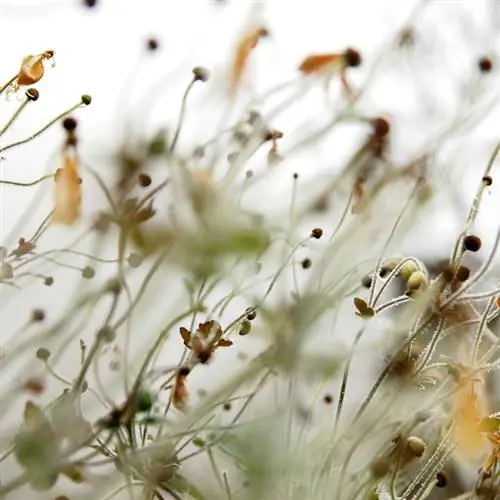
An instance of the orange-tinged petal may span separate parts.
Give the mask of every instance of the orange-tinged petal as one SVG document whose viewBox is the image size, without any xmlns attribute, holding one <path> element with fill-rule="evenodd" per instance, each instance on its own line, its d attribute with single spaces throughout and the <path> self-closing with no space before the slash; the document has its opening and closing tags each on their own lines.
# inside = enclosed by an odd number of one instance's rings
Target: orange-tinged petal
<svg viewBox="0 0 500 500">
<path fill-rule="evenodd" d="M 34 56 L 30 55 L 24 58 L 22 62 L 21 67 L 17 79 L 17 85 L 31 85 L 38 82 L 43 76 L 44 72 L 43 59 L 41 55 Z"/>
<path fill-rule="evenodd" d="M 309 56 L 305 58 L 299 67 L 299 71 L 305 75 L 309 75 L 311 74 L 320 72 L 330 68 L 335 64 L 340 62 L 344 55 L 337 53 L 326 53 L 324 54 L 314 54 Z"/>
<path fill-rule="evenodd" d="M 238 88 L 247 65 L 248 59 L 252 50 L 255 48 L 260 38 L 268 35 L 267 29 L 263 28 L 258 28 L 248 33 L 238 42 L 233 62 L 230 78 L 230 92 L 234 95 Z"/>
<path fill-rule="evenodd" d="M 64 166 L 57 172 L 55 180 L 55 210 L 52 217 L 52 222 L 60 224 L 71 225 L 81 216 L 81 192 L 80 179 L 78 173 L 78 162 L 74 152 L 65 151 L 64 156 Z"/>
</svg>

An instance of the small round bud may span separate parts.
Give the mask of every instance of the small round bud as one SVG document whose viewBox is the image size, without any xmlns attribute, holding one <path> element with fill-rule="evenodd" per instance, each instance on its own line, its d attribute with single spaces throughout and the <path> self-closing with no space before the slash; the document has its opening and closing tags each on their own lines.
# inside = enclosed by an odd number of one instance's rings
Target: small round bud
<svg viewBox="0 0 500 500">
<path fill-rule="evenodd" d="M 84 279 L 92 279 L 95 275 L 95 270 L 94 268 L 90 266 L 85 266 L 87 267 L 83 268 L 81 274 Z"/>
<path fill-rule="evenodd" d="M 52 286 L 54 282 L 54 278 L 52 276 L 48 276 L 44 278 L 44 285 L 47 286 Z"/>
<path fill-rule="evenodd" d="M 362 60 L 360 53 L 356 50 L 348 47 L 344 53 L 344 56 L 347 66 L 352 67 L 357 67 L 361 64 Z"/>
<path fill-rule="evenodd" d="M 230 403 L 227 402 L 223 404 L 223 410 L 226 411 L 230 411 L 232 407 Z"/>
<path fill-rule="evenodd" d="M 135 268 L 139 267 L 142 264 L 143 260 L 141 256 L 139 254 L 135 253 L 131 253 L 128 258 L 127 260 L 130 267 Z"/>
<path fill-rule="evenodd" d="M 253 321 L 257 317 L 257 313 L 256 310 L 248 310 L 248 313 L 246 317 L 248 321 Z"/>
<path fill-rule="evenodd" d="M 293 179 L 297 180 L 299 176 L 300 175 L 296 172 L 294 172 L 293 175 Z"/>
<path fill-rule="evenodd" d="M 410 436 L 407 440 L 407 448 L 411 455 L 415 457 L 422 457 L 425 452 L 426 446 L 424 441 L 420 437 L 414 436 Z"/>
<path fill-rule="evenodd" d="M 312 265 L 312 263 L 311 259 L 307 258 L 305 258 L 301 263 L 302 268 L 305 269 L 310 269 Z"/>
<path fill-rule="evenodd" d="M 370 275 L 366 275 L 362 278 L 361 282 L 363 287 L 366 288 L 371 288 L 372 284 L 372 278 Z"/>
<path fill-rule="evenodd" d="M 203 67 L 196 67 L 192 70 L 194 77 L 195 81 L 199 81 L 206 82 L 210 77 L 210 75 L 209 70 Z"/>
<path fill-rule="evenodd" d="M 464 244 L 464 249 L 472 252 L 476 252 L 480 249 L 482 244 L 481 239 L 477 236 L 473 235 L 469 235 L 464 238 L 463 246 Z"/>
<path fill-rule="evenodd" d="M 92 8 L 96 6 L 98 2 L 98 0 L 83 0 L 84 7 L 85 6 L 89 8 Z"/>
<path fill-rule="evenodd" d="M 436 487 L 441 488 L 447 487 L 448 481 L 447 477 L 444 472 L 438 472 L 436 475 Z"/>
<path fill-rule="evenodd" d="M 399 272 L 399 275 L 402 280 L 406 282 L 415 272 L 420 271 L 420 269 L 416 263 L 417 262 L 411 261 L 407 261 L 401 268 Z"/>
<path fill-rule="evenodd" d="M 323 230 L 320 228 L 314 228 L 311 232 L 311 238 L 318 239 L 320 239 L 321 238 L 323 234 Z"/>
<path fill-rule="evenodd" d="M 36 358 L 42 361 L 46 361 L 50 358 L 51 352 L 47 349 L 42 347 L 36 350 Z"/>
<path fill-rule="evenodd" d="M 147 49 L 152 52 L 156 51 L 158 49 L 159 45 L 157 38 L 151 37 L 147 39 Z"/>
<path fill-rule="evenodd" d="M 485 176 L 482 178 L 482 182 L 486 185 L 484 186 L 491 186 L 493 182 L 493 180 L 491 176 Z"/>
<path fill-rule="evenodd" d="M 81 100 L 82 104 L 86 106 L 90 105 L 92 101 L 92 97 L 90 95 L 86 94 L 85 94 L 81 96 Z"/>
<path fill-rule="evenodd" d="M 377 138 L 382 138 L 388 135 L 390 131 L 390 125 L 388 121 L 384 118 L 382 117 L 378 117 L 373 120 L 372 123 L 374 134 Z"/>
<path fill-rule="evenodd" d="M 62 121 L 62 125 L 65 130 L 69 132 L 73 132 L 77 127 L 77 122 L 75 118 L 71 117 L 67 117 Z"/>
<path fill-rule="evenodd" d="M 248 320 L 243 320 L 241 323 L 240 327 L 239 332 L 238 332 L 240 336 L 244 336 L 250 333 L 251 329 L 252 326 L 250 321 Z"/>
<path fill-rule="evenodd" d="M 26 97 L 31 101 L 37 101 L 39 97 L 39 92 L 38 90 L 34 88 L 31 88 L 26 91 Z"/>
<path fill-rule="evenodd" d="M 329 405 L 333 402 L 333 398 L 332 395 L 328 394 L 325 394 L 323 398 L 323 402 L 328 405 Z"/>
<path fill-rule="evenodd" d="M 180 368 L 178 374 L 180 375 L 178 376 L 184 377 L 188 376 L 190 372 L 190 368 L 188 366 L 184 366 Z"/>
<path fill-rule="evenodd" d="M 143 187 L 148 187 L 151 185 L 152 181 L 151 177 L 149 175 L 145 174 L 139 174 L 138 177 L 138 181 L 140 186 Z"/>
<path fill-rule="evenodd" d="M 153 398 L 150 392 L 146 391 L 140 391 L 137 395 L 136 405 L 138 413 L 139 412 L 146 412 L 150 411 L 153 405 Z"/>
<path fill-rule="evenodd" d="M 114 341 L 116 337 L 116 330 L 110 326 L 108 325 L 103 327 L 98 331 L 97 335 L 100 340 L 105 343 L 110 343 Z"/>
<path fill-rule="evenodd" d="M 479 69 L 481 73 L 487 73 L 491 71 L 493 66 L 492 59 L 486 56 L 484 56 L 479 59 L 477 63 Z"/>
<path fill-rule="evenodd" d="M 465 266 L 460 266 L 456 273 L 456 277 L 458 281 L 463 282 L 467 280 L 470 276 L 470 269 Z"/>
<path fill-rule="evenodd" d="M 407 287 L 409 291 L 413 291 L 417 290 L 422 286 L 426 284 L 426 278 L 425 274 L 421 271 L 417 271 L 413 273 L 412 273 L 407 282 Z"/>
<path fill-rule="evenodd" d="M 32 312 L 31 316 L 31 320 L 34 322 L 40 322 L 44 321 L 45 317 L 45 312 L 41 309 L 34 309 Z"/>
</svg>

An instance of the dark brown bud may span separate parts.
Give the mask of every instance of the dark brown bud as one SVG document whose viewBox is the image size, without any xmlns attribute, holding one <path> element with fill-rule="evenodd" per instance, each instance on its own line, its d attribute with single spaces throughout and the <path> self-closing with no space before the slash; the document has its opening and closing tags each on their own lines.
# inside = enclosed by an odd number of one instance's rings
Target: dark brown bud
<svg viewBox="0 0 500 500">
<path fill-rule="evenodd" d="M 344 55 L 347 66 L 352 67 L 357 67 L 361 64 L 362 60 L 360 53 L 356 50 L 351 48 L 348 48 L 344 53 Z"/>
<path fill-rule="evenodd" d="M 314 228 L 311 232 L 311 238 L 318 239 L 320 239 L 321 238 L 323 234 L 323 230 L 320 228 Z"/>
<path fill-rule="evenodd" d="M 491 71 L 493 66 L 492 61 L 489 57 L 485 56 L 482 56 L 478 61 L 478 67 L 481 73 L 487 73 Z"/>
<path fill-rule="evenodd" d="M 464 247 L 464 249 L 472 252 L 476 252 L 480 249 L 482 244 L 481 239 L 477 236 L 473 235 L 470 235 L 466 236 L 463 243 Z"/>
</svg>

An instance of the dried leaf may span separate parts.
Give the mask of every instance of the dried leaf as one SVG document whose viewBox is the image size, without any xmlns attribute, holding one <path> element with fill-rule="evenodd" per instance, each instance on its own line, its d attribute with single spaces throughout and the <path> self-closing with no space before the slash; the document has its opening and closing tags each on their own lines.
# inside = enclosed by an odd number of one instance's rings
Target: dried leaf
<svg viewBox="0 0 500 500">
<path fill-rule="evenodd" d="M 305 75 L 309 75 L 314 73 L 318 73 L 326 70 L 332 68 L 333 65 L 341 62 L 343 58 L 343 55 L 338 53 L 326 53 L 324 54 L 314 54 L 309 56 L 305 58 L 298 68 L 301 73 Z"/>
<path fill-rule="evenodd" d="M 52 218 L 52 222 L 60 224 L 69 225 L 73 224 L 81 215 L 81 192 L 80 179 L 78 173 L 78 162 L 74 150 L 66 150 L 63 157 L 64 165 L 57 173 L 55 179 L 55 209 Z"/>
<path fill-rule="evenodd" d="M 228 347 L 234 344 L 233 343 L 231 340 L 227 339 L 220 339 L 217 344 L 217 347 Z"/>
<path fill-rule="evenodd" d="M 236 93 L 246 68 L 249 56 L 251 52 L 256 46 L 261 37 L 268 36 L 268 30 L 261 27 L 250 32 L 240 39 L 237 45 L 236 52 L 234 57 L 230 79 L 230 91 L 233 96 Z"/>
</svg>

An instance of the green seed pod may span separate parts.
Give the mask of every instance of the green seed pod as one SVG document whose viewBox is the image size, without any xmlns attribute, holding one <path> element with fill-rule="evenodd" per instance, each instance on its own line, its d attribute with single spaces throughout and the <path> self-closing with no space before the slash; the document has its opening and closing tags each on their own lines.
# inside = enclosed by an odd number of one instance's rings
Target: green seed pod
<svg viewBox="0 0 500 500">
<path fill-rule="evenodd" d="M 427 283 L 427 279 L 425 274 L 421 271 L 416 271 L 411 274 L 407 281 L 407 287 L 409 291 L 414 291 L 419 289 Z"/>
<path fill-rule="evenodd" d="M 147 391 L 142 391 L 138 393 L 137 398 L 137 411 L 140 412 L 146 412 L 150 411 L 153 405 L 153 398 L 151 393 Z"/>
<path fill-rule="evenodd" d="M 413 273 L 414 273 L 421 270 L 415 261 L 408 261 L 402 266 L 400 270 L 399 275 L 403 281 L 407 282 Z"/>
<path fill-rule="evenodd" d="M 410 436 L 407 440 L 407 449 L 412 456 L 418 458 L 422 457 L 425 452 L 426 446 L 425 442 L 419 437 L 415 436 Z"/>
</svg>

